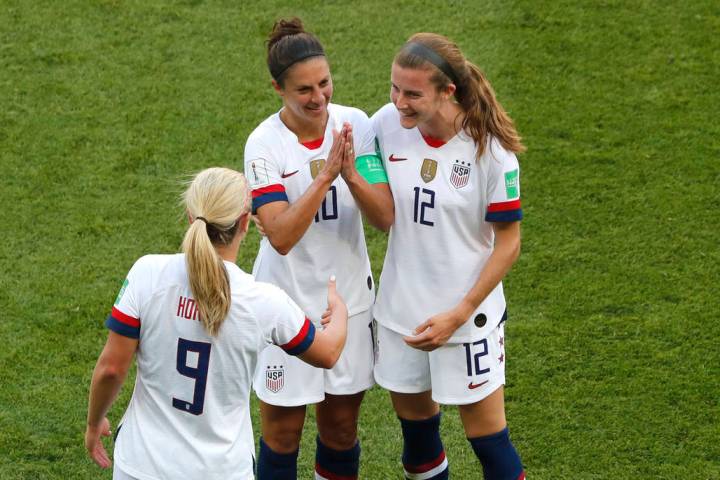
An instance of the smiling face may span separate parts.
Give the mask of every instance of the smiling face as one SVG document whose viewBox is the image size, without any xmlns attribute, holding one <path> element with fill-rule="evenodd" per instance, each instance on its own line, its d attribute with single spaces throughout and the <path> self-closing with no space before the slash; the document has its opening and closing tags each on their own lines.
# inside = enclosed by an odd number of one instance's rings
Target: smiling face
<svg viewBox="0 0 720 480">
<path fill-rule="evenodd" d="M 317 56 L 293 65 L 286 73 L 282 86 L 273 80 L 273 86 L 282 98 L 286 113 L 291 123 L 302 125 L 324 123 L 327 118 L 327 108 L 333 93 L 333 85 L 327 60 L 322 56 Z"/>
<path fill-rule="evenodd" d="M 449 100 L 449 94 L 438 89 L 431 79 L 434 72 L 430 69 L 423 69 L 403 68 L 393 62 L 391 70 L 391 100 L 400 113 L 400 121 L 402 126 L 408 129 L 432 122 L 445 102 Z"/>
</svg>

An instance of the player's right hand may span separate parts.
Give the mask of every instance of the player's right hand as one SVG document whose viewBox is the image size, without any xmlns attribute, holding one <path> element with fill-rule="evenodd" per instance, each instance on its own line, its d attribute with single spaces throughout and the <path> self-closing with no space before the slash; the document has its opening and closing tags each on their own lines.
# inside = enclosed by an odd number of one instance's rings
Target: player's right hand
<svg viewBox="0 0 720 480">
<path fill-rule="evenodd" d="M 111 434 L 109 421 L 105 416 L 100 424 L 101 425 L 95 427 L 88 425 L 86 429 L 85 438 L 85 447 L 88 452 L 88 454 L 95 463 L 102 468 L 106 468 L 110 467 L 112 463 L 102 442 L 101 438 L 102 436 L 109 437 Z"/>
</svg>

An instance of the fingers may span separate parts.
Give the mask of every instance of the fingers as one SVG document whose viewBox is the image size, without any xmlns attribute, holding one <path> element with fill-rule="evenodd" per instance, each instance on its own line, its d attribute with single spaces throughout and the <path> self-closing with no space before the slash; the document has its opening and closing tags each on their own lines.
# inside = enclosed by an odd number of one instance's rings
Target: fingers
<svg viewBox="0 0 720 480">
<path fill-rule="evenodd" d="M 333 298 L 337 296 L 336 285 L 336 279 L 335 275 L 331 275 L 331 276 L 328 282 L 328 299 Z"/>
<path fill-rule="evenodd" d="M 413 333 L 416 335 L 420 334 L 431 327 L 432 323 L 430 320 L 428 320 L 416 327 Z"/>
<path fill-rule="evenodd" d="M 103 445 L 98 441 L 97 445 L 93 449 L 90 453 L 91 458 L 96 464 L 102 468 L 107 468 L 111 466 L 111 462 L 107 453 Z"/>
</svg>

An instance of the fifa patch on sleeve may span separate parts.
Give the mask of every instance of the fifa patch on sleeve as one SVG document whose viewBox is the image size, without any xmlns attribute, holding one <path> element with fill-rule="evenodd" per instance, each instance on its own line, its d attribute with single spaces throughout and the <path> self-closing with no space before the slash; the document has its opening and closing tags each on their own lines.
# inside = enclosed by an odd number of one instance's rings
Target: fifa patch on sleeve
<svg viewBox="0 0 720 480">
<path fill-rule="evenodd" d="M 505 172 L 505 185 L 507 198 L 510 199 L 519 197 L 519 173 L 518 169 L 512 170 L 514 171 Z"/>
<path fill-rule="evenodd" d="M 114 305 L 118 305 L 120 302 L 124 294 L 129 283 L 129 280 L 126 278 L 120 290 L 114 303 Z"/>
<path fill-rule="evenodd" d="M 245 172 L 246 177 L 249 181 L 251 187 L 254 188 L 265 186 L 270 184 L 269 174 L 267 169 L 266 160 L 262 159 L 258 159 L 250 162 L 249 167 L 249 171 Z"/>
</svg>

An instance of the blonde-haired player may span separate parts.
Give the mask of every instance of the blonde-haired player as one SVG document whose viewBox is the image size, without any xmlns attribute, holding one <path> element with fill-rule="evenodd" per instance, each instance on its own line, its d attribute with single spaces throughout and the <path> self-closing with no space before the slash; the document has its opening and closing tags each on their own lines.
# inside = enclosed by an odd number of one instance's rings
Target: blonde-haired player
<svg viewBox="0 0 720 480">
<path fill-rule="evenodd" d="M 347 310 L 331 279 L 327 296 L 329 313 L 324 330 L 318 331 L 297 305 L 278 287 L 258 282 L 235 265 L 240 244 L 247 231 L 250 214 L 250 194 L 243 174 L 224 168 L 211 168 L 198 173 L 183 195 L 190 224 L 183 240 L 183 254 L 143 256 L 134 264 L 125 281 L 106 324 L 111 331 L 92 375 L 85 442 L 90 457 L 104 469 L 112 465 L 100 438 L 110 434 L 107 413 L 122 385 L 134 356 L 138 367 L 134 392 L 117 432 L 114 454 L 114 479 L 149 479 L 170 478 L 240 480 L 253 479 L 254 445 L 249 408 L 249 394 L 258 352 L 268 344 L 277 344 L 286 352 L 318 367 L 331 368 L 341 353 L 346 335 Z"/>
</svg>

